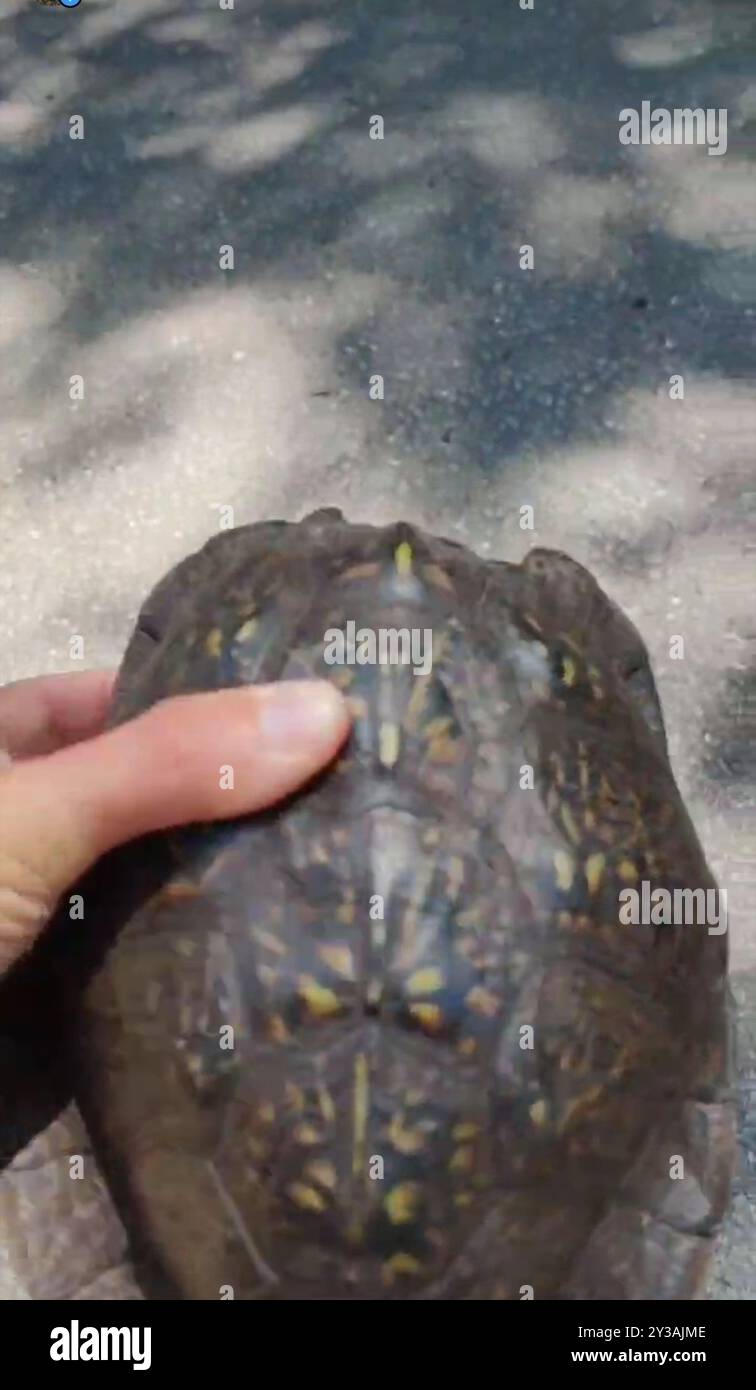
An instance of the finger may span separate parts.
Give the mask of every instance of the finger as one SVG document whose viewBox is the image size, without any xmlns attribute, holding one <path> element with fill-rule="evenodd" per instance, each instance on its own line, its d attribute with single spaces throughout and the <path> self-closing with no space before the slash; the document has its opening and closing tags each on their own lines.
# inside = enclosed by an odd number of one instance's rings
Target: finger
<svg viewBox="0 0 756 1390">
<path fill-rule="evenodd" d="M 0 689 L 0 747 L 16 758 L 47 753 L 73 742 L 94 736 L 102 729 L 112 694 L 115 673 L 107 670 L 94 670 L 37 677 L 18 681 Z"/>
<path fill-rule="evenodd" d="M 192 821 L 224 819 L 268 806 L 297 788 L 334 757 L 349 730 L 349 718 L 343 697 L 328 682 L 304 681 L 199 694 L 163 701 L 130 723 L 47 756 L 12 765 L 0 780 L 0 957 L 0 969 L 26 951 L 52 911 L 60 894 L 99 856 L 117 844 L 146 832 Z"/>
</svg>

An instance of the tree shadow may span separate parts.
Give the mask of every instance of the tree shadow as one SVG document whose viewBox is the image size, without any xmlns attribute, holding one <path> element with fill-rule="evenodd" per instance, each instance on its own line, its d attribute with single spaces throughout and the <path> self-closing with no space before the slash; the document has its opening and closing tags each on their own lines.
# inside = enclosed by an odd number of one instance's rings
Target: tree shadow
<svg viewBox="0 0 756 1390">
<path fill-rule="evenodd" d="M 379 24 L 367 4 L 261 4 L 242 13 L 147 1 L 127 23 L 115 5 L 82 6 L 74 17 L 25 7 L 3 25 L 18 49 L 4 74 L 6 98 L 18 104 L 30 83 L 45 120 L 36 134 L 4 146 L 3 251 L 12 262 L 62 263 L 73 273 L 57 332 L 87 345 L 132 316 L 155 311 L 193 289 L 283 277 L 292 288 L 324 274 L 390 274 L 392 292 L 374 314 L 353 322 L 336 343 L 341 381 L 364 396 L 367 376 L 379 371 L 387 378 L 383 417 L 387 435 L 425 471 L 423 457 L 433 450 L 468 478 L 500 473 L 513 453 L 541 452 L 575 438 L 602 439 L 608 402 L 630 386 L 653 386 L 676 371 L 756 374 L 756 341 L 751 320 L 700 295 L 710 262 L 726 253 L 682 242 L 626 206 L 629 186 L 639 174 L 617 139 L 618 108 L 669 94 L 669 71 L 622 63 L 606 40 L 637 32 L 651 6 L 629 15 L 621 4 L 606 5 L 601 26 L 589 0 L 566 7 L 543 0 L 532 14 L 481 0 L 472 17 L 446 1 L 407 9 L 399 0 L 382 5 Z M 30 392 L 48 393 L 59 380 L 59 362 L 43 353 L 27 380 Z M 716 32 L 686 67 L 686 80 L 703 83 Z M 231 241 L 237 257 L 233 276 L 218 270 L 218 248 Z M 73 93 L 56 96 L 53 75 L 73 63 Z M 70 140 L 67 119 L 73 111 L 86 119 L 85 141 Z M 519 271 L 519 246 L 536 244 L 536 270 Z M 367 139 L 368 121 L 375 111 L 385 119 L 385 140 Z M 50 93 L 29 75 L 41 58 L 49 65 Z"/>
</svg>

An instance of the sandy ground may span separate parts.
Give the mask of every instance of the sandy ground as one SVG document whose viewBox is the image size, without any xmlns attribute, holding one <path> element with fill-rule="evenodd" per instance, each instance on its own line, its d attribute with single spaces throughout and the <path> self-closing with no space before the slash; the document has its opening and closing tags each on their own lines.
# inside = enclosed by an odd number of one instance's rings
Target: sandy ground
<svg viewBox="0 0 756 1390">
<path fill-rule="evenodd" d="M 75 667 L 71 638 L 82 637 L 86 665 L 117 662 L 144 593 L 165 569 L 217 529 L 220 507 L 231 507 L 236 524 L 338 502 L 353 519 L 385 521 L 400 514 L 500 557 L 519 558 L 533 543 L 561 546 L 588 565 L 639 625 L 650 648 L 667 716 L 674 767 L 716 874 L 728 891 L 734 992 L 738 1003 L 743 1150 L 735 1200 L 711 1297 L 756 1298 L 756 814 L 754 810 L 756 479 L 756 13 L 752 5 L 689 0 L 538 0 L 532 12 L 501 0 L 361 3 L 357 0 L 238 0 L 232 11 L 194 0 L 85 0 L 74 10 L 0 0 L 0 487 L 2 526 L 0 679 Z M 642 103 L 727 109 L 728 149 L 620 145 L 618 111 Z M 519 529 L 522 505 L 534 507 L 535 531 Z M 384 376 L 384 400 L 369 398 L 372 375 Z M 534 269 L 520 268 L 521 245 L 535 247 Z M 369 139 L 370 117 L 383 116 L 384 139 Z M 684 637 L 684 660 L 670 659 L 670 639 Z M 670 398 L 670 377 L 680 374 L 685 397 Z M 68 136 L 77 115 L 85 138 Z"/>
</svg>

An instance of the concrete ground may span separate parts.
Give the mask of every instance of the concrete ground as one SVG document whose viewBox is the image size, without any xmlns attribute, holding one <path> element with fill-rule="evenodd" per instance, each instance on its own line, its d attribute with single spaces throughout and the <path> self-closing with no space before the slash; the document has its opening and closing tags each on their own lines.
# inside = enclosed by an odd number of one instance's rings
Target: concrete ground
<svg viewBox="0 0 756 1390">
<path fill-rule="evenodd" d="M 117 662 L 143 594 L 165 569 L 217 529 L 219 505 L 231 507 L 236 524 L 338 502 L 353 519 L 383 521 L 402 515 L 501 557 L 518 558 L 533 544 L 558 545 L 589 566 L 638 624 L 649 645 L 666 711 L 674 767 L 714 869 L 728 894 L 743 1103 L 741 1172 L 711 1297 L 756 1298 L 756 812 L 754 808 L 756 463 L 756 9 L 718 0 L 536 0 L 532 11 L 511 0 L 382 0 L 237 0 L 232 11 L 211 0 L 85 0 L 72 11 L 27 0 L 0 0 L 0 482 L 2 526 L 0 679 L 73 667 L 71 637 L 82 636 L 87 665 Z M 618 113 L 647 99 L 655 106 L 727 108 L 728 151 L 619 144 Z M 521 505 L 535 507 L 535 532 L 519 529 Z M 520 269 L 520 246 L 534 246 L 535 269 Z M 385 377 L 385 399 L 369 399 L 374 373 Z M 670 637 L 684 636 L 684 660 L 670 660 Z M 683 377 L 685 399 L 669 399 L 669 378 Z M 370 117 L 383 116 L 384 140 L 369 139 Z M 83 377 L 84 399 L 69 398 L 71 375 Z M 234 268 L 219 268 L 220 248 L 233 246 Z M 69 139 L 69 121 L 84 119 L 84 140 Z"/>
</svg>

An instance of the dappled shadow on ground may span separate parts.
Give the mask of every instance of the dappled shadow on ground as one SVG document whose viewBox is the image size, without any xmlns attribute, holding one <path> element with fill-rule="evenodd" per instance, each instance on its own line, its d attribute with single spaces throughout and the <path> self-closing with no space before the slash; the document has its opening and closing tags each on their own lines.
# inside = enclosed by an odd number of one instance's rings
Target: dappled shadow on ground
<svg viewBox="0 0 756 1390">
<path fill-rule="evenodd" d="M 707 84 L 707 65 L 721 38 L 737 32 L 738 10 L 707 23 L 707 8 L 653 30 L 640 11 L 609 3 L 599 26 L 592 0 L 565 6 L 541 0 L 536 14 L 482 0 L 468 16 L 456 4 L 382 5 L 379 22 L 368 4 L 260 4 L 237 12 L 151 0 L 124 5 L 91 2 L 74 15 L 22 4 L 4 26 L 2 255 L 14 264 L 56 265 L 66 296 L 54 330 L 84 345 L 192 290 L 285 278 L 292 291 L 328 273 L 391 277 L 368 315 L 351 322 L 335 344 L 339 382 L 363 396 L 370 372 L 381 371 L 388 382 L 381 424 L 394 446 L 416 464 L 416 481 L 434 480 L 425 457 L 430 451 L 464 477 L 456 490 L 506 469 L 508 456 L 578 440 L 611 438 L 606 404 L 630 386 L 654 390 L 674 371 L 756 375 L 754 323 L 742 310 L 756 299 L 756 214 L 752 154 L 753 113 L 746 103 L 740 131 L 731 129 L 726 161 L 703 152 L 628 150 L 617 142 L 618 109 L 669 98 L 671 69 L 681 90 Z M 42 351 L 26 379 L 28 391 L 43 394 L 60 384 L 58 356 Z M 729 92 L 747 92 L 753 69 L 734 47 L 728 54 Z M 519 271 L 519 246 L 530 241 L 536 247 L 536 271 Z M 86 140 L 70 141 L 67 122 L 72 111 L 86 119 Z M 236 270 L 218 270 L 218 247 L 234 245 Z M 367 139 L 371 113 L 384 116 L 386 139 Z M 729 300 L 728 268 L 740 281 L 740 300 Z"/>
</svg>

